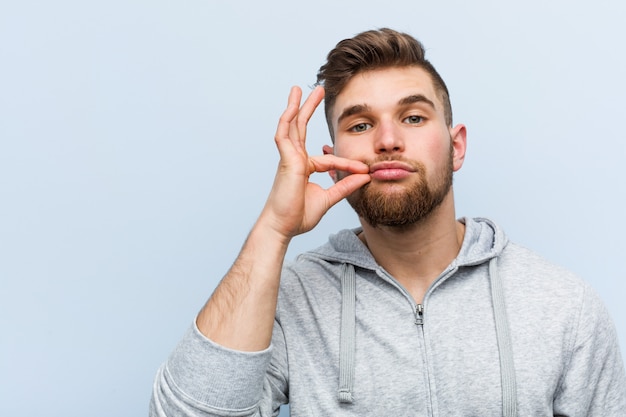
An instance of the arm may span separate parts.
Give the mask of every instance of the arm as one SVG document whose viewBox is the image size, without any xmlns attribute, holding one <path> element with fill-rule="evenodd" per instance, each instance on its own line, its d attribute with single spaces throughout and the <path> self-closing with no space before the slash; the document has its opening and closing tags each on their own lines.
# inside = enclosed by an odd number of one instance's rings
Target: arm
<svg viewBox="0 0 626 417">
<path fill-rule="evenodd" d="M 272 333 L 281 334 L 274 321 L 282 264 L 291 238 L 312 229 L 332 206 L 370 180 L 368 166 L 363 163 L 327 155 L 310 157 L 305 150 L 306 129 L 309 119 L 323 98 L 324 92 L 321 87 L 316 88 L 300 107 L 302 91 L 294 86 L 290 93 L 287 108 L 279 120 L 275 140 L 280 156 L 280 161 L 272 189 L 260 216 L 251 231 L 237 259 L 200 312 L 196 321 L 197 327 L 190 330 L 157 375 L 151 403 L 151 416 L 258 415 L 259 404 L 264 403 L 262 408 L 272 412 L 272 396 L 279 400 L 284 394 L 269 374 L 277 372 L 270 366 Z M 325 172 L 337 169 L 353 173 L 326 190 L 308 180 L 313 172 Z M 280 356 L 280 352 L 275 352 L 274 357 Z"/>
<path fill-rule="evenodd" d="M 275 139 L 281 158 L 273 187 L 266 204 L 234 264 L 198 316 L 197 323 L 199 330 L 210 339 L 223 346 L 238 350 L 255 351 L 267 348 L 270 343 L 276 306 L 281 268 L 291 238 L 312 229 L 332 206 L 369 181 L 369 169 L 365 164 L 329 155 L 310 157 L 305 150 L 306 127 L 311 116 L 323 98 L 324 92 L 320 86 L 316 88 L 300 108 L 301 90 L 294 87 L 289 96 L 288 107 L 280 118 Z M 357 174 L 348 176 L 326 190 L 308 180 L 313 172 L 324 172 L 336 169 L 344 170 Z"/>
<path fill-rule="evenodd" d="M 626 376 L 614 325 L 602 302 L 597 295 L 590 287 L 586 287 L 582 301 L 578 323 L 574 333 L 569 362 L 563 375 L 554 400 L 554 416 L 588 417 L 613 416 L 626 416 Z"/>
</svg>

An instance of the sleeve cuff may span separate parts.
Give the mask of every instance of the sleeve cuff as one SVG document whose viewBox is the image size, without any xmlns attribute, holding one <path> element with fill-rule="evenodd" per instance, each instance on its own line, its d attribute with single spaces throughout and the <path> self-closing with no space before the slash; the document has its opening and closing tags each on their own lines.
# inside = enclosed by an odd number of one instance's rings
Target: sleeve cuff
<svg viewBox="0 0 626 417">
<path fill-rule="evenodd" d="M 221 346 L 204 336 L 198 329 L 195 322 L 186 333 L 168 360 L 166 370 L 176 388 L 180 393 L 194 401 L 215 408 L 235 410 L 247 409 L 255 406 L 261 400 L 266 372 L 272 356 L 271 346 L 263 351 L 253 352 L 238 351 Z"/>
</svg>

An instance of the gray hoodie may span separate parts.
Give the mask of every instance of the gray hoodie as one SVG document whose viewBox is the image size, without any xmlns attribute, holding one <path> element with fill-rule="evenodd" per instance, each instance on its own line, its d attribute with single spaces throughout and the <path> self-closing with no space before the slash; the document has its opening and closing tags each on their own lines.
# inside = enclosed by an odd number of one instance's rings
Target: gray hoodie
<svg viewBox="0 0 626 417">
<path fill-rule="evenodd" d="M 303 254 L 284 268 L 271 347 L 262 352 L 238 352 L 220 346 L 205 338 L 193 325 L 156 376 L 150 410 L 150 416 L 277 416 L 281 404 L 289 402 L 292 416 L 570 416 L 626 417 L 626 377 L 613 323 L 595 292 L 571 273 L 553 265 L 532 252 L 510 242 L 496 225 L 486 219 L 466 219 L 465 238 L 458 257 L 446 268 L 428 290 L 421 305 L 417 305 L 405 289 L 377 263 L 353 231 L 345 230 L 331 237 L 326 245 Z"/>
</svg>

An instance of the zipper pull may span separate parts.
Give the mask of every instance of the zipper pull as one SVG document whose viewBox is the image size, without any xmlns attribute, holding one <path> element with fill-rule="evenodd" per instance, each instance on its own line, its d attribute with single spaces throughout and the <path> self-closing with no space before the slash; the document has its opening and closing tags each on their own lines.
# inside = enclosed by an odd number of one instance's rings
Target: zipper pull
<svg viewBox="0 0 626 417">
<path fill-rule="evenodd" d="M 418 325 L 423 325 L 423 319 L 424 309 L 422 304 L 417 304 L 415 308 L 415 319 L 416 317 L 415 324 Z"/>
</svg>

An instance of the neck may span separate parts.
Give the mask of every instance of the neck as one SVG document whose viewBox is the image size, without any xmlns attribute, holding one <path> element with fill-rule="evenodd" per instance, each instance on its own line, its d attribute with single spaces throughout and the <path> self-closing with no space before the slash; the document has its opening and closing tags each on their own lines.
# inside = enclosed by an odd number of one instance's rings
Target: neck
<svg viewBox="0 0 626 417">
<path fill-rule="evenodd" d="M 439 276 L 458 254 L 463 240 L 465 227 L 455 217 L 452 193 L 450 192 L 439 207 L 428 216 L 412 226 L 392 227 L 381 226 L 373 227 L 360 218 L 363 232 L 359 237 L 367 246 L 378 263 L 404 286 L 419 304 L 422 300 L 424 295 L 430 285 Z"/>
</svg>

